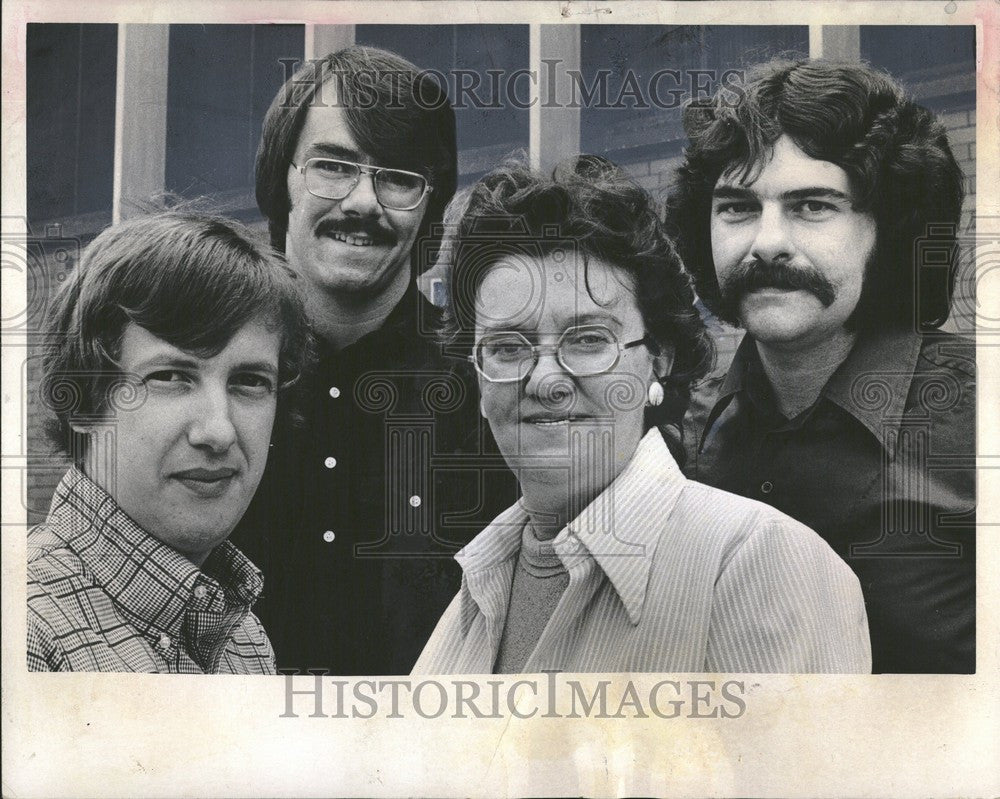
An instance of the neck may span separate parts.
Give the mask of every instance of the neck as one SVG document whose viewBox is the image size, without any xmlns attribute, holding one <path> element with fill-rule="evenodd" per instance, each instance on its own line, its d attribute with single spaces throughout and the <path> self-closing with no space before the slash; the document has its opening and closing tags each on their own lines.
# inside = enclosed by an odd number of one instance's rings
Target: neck
<svg viewBox="0 0 1000 799">
<path fill-rule="evenodd" d="M 393 280 L 377 295 L 363 296 L 314 290 L 307 293 L 306 304 L 308 315 L 318 336 L 337 350 L 347 347 L 365 335 L 379 328 L 402 298 L 408 287 L 411 277 L 409 268 L 402 268 Z"/>
<path fill-rule="evenodd" d="M 824 340 L 806 347 L 796 347 L 757 341 L 756 345 L 766 375 L 773 391 L 778 408 L 785 418 L 792 418 L 813 404 L 832 375 L 848 355 L 855 342 L 856 335 L 841 328 L 837 333 Z"/>
<path fill-rule="evenodd" d="M 539 540 L 550 540 L 579 515 L 614 481 L 634 454 L 634 450 L 625 457 L 618 451 L 608 460 L 572 463 L 569 468 L 547 469 L 519 469 L 519 481 L 522 493 L 522 505 L 529 516 L 530 522 Z"/>
</svg>

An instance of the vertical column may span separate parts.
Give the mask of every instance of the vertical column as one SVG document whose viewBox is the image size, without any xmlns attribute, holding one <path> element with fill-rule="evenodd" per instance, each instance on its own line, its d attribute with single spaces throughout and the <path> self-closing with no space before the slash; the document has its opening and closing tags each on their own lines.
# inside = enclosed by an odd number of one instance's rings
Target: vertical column
<svg viewBox="0 0 1000 799">
<path fill-rule="evenodd" d="M 120 24 L 118 31 L 118 56 L 117 63 L 112 218 L 115 223 L 134 215 L 142 202 L 164 190 L 166 137 L 169 25 Z"/>
<path fill-rule="evenodd" d="M 532 82 L 532 104 L 529 110 L 529 159 L 532 167 L 548 173 L 560 160 L 580 152 L 580 107 L 573 107 L 573 82 L 567 71 L 580 69 L 580 25 L 530 25 L 529 44 L 530 69 L 538 78 Z"/>
<path fill-rule="evenodd" d="M 811 58 L 821 58 L 829 60 L 855 62 L 860 60 L 860 26 L 844 26 L 816 25 L 809 25 L 809 54 Z"/>
<path fill-rule="evenodd" d="M 316 25 L 306 24 L 305 29 L 305 43 L 304 56 L 306 60 L 323 57 L 330 53 L 355 44 L 355 25 Z"/>
</svg>

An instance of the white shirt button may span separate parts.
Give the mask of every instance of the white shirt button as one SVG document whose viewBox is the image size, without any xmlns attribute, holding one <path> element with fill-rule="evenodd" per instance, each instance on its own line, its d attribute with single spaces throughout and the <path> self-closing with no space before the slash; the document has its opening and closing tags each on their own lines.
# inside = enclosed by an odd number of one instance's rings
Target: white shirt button
<svg viewBox="0 0 1000 799">
<path fill-rule="evenodd" d="M 333 530 L 328 530 L 324 532 L 323 537 L 324 541 L 328 543 L 335 541 L 335 534 Z"/>
<path fill-rule="evenodd" d="M 422 502 L 421 497 L 414 495 L 409 498 L 409 503 L 412 507 L 416 508 L 420 506 Z"/>
<path fill-rule="evenodd" d="M 332 386 L 329 390 L 329 395 L 335 399 L 339 397 L 341 393 L 340 389 L 336 386 Z"/>
<path fill-rule="evenodd" d="M 165 633 L 161 633 L 158 644 L 161 649 L 168 649 L 171 645 L 171 640 L 170 636 Z"/>
<path fill-rule="evenodd" d="M 337 462 L 336 458 L 332 457 L 327 457 L 324 462 L 327 469 L 332 469 L 336 466 Z"/>
<path fill-rule="evenodd" d="M 197 585 L 194 590 L 194 596 L 198 599 L 202 599 L 206 596 L 207 592 L 207 588 L 202 585 Z"/>
</svg>

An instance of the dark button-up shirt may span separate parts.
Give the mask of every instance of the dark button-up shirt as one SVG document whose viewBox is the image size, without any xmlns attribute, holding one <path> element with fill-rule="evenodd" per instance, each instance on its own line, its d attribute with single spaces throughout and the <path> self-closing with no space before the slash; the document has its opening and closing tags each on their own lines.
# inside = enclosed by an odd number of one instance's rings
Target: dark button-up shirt
<svg viewBox="0 0 1000 799">
<path fill-rule="evenodd" d="M 699 448 L 688 468 L 690 476 L 717 487 L 768 503 L 817 531 L 857 573 L 866 599 L 875 672 L 972 673 L 975 669 L 975 356 L 973 343 L 953 335 L 901 332 L 860 338 L 809 409 L 789 420 L 779 413 L 753 341 L 745 336 L 708 417 Z"/>
<path fill-rule="evenodd" d="M 274 654 L 262 626 L 249 611 L 263 585 L 259 570 L 229 541 L 214 548 L 201 568 L 141 529 L 102 488 L 72 467 L 57 487 L 47 520 L 28 533 L 27 632 L 27 664 L 30 671 L 70 671 L 275 674 Z"/>
<path fill-rule="evenodd" d="M 478 394 L 472 372 L 460 358 L 445 358 L 433 332 L 440 312 L 412 287 L 380 328 L 338 352 L 322 345 L 318 365 L 307 386 L 306 424 L 288 439 L 275 441 L 260 490 L 233 538 L 259 563 L 267 578 L 267 589 L 256 610 L 272 637 L 279 669 L 325 669 L 338 674 L 408 674 L 445 607 L 460 585 L 460 572 L 452 556 L 518 495 L 515 482 L 501 459 L 478 411 Z"/>
</svg>

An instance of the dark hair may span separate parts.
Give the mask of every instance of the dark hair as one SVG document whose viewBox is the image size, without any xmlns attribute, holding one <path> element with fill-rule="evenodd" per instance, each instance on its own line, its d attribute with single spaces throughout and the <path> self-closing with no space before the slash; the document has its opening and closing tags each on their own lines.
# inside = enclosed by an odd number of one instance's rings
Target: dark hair
<svg viewBox="0 0 1000 799">
<path fill-rule="evenodd" d="M 457 156 L 454 112 L 445 91 L 431 75 L 395 54 L 371 47 L 353 46 L 331 53 L 321 60 L 308 61 L 282 86 L 265 116 L 256 162 L 256 197 L 259 208 L 268 220 L 271 245 L 284 253 L 290 203 L 287 188 L 288 165 L 292 162 L 308 108 L 332 103 L 343 109 L 348 129 L 359 147 L 380 165 L 424 173 L 433 188 L 414 246 L 412 262 L 416 272 L 422 271 L 420 247 L 441 221 L 442 215 L 457 186 Z"/>
<path fill-rule="evenodd" d="M 43 359 L 42 400 L 56 416 L 48 432 L 59 448 L 81 455 L 70 424 L 95 418 L 114 406 L 113 388 L 122 375 L 118 362 L 124 330 L 132 322 L 179 349 L 204 357 L 215 356 L 247 322 L 260 317 L 281 331 L 277 426 L 290 424 L 296 415 L 289 389 L 296 384 L 310 356 L 310 332 L 294 274 L 277 254 L 241 224 L 223 217 L 174 210 L 136 218 L 106 229 L 87 246 L 81 260 L 55 298 L 46 318 L 46 347 Z"/>
<path fill-rule="evenodd" d="M 732 172 L 744 182 L 751 182 L 767 162 L 776 139 L 787 134 L 808 157 L 834 163 L 848 174 L 856 208 L 873 214 L 876 225 L 876 247 L 860 301 L 849 323 L 854 327 L 900 326 L 937 327 L 947 319 L 958 259 L 955 241 L 964 193 L 963 175 L 951 152 L 945 131 L 932 112 L 910 101 L 891 77 L 866 65 L 804 60 L 771 62 L 756 68 L 734 105 L 731 88 L 702 103 L 691 103 L 684 111 L 684 126 L 690 141 L 668 202 L 667 223 L 687 266 L 694 272 L 700 297 L 711 310 L 720 313 L 720 293 L 712 257 L 710 231 L 712 191 L 720 175 Z M 952 252 L 952 260 L 945 279 L 918 278 L 914 244 L 921 236 Z"/>
<path fill-rule="evenodd" d="M 670 344 L 676 349 L 671 374 L 661 379 L 665 389 L 665 403 L 647 410 L 646 425 L 679 424 L 689 402 L 691 383 L 708 372 L 715 351 L 696 307 L 693 284 L 665 230 L 651 196 L 627 177 L 616 165 L 596 156 L 579 156 L 557 167 L 550 179 L 536 174 L 522 165 L 509 165 L 494 170 L 457 198 L 446 216 L 458 220 L 441 253 L 449 272 L 449 303 L 444 320 L 445 336 L 472 344 L 475 325 L 475 300 L 481 281 L 491 265 L 515 252 L 536 257 L 568 245 L 584 255 L 607 261 L 633 278 L 636 302 L 648 334 L 660 345 Z"/>
</svg>

